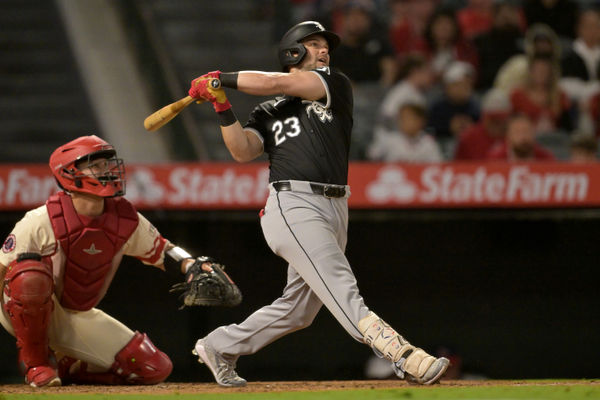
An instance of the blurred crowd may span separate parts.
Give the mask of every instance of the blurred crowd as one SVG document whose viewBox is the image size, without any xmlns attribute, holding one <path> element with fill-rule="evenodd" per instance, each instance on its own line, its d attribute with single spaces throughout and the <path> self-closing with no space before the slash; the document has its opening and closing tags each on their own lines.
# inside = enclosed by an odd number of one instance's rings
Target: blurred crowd
<svg viewBox="0 0 600 400">
<path fill-rule="evenodd" d="M 288 0 L 262 3 L 266 13 L 274 13 L 277 21 L 273 40 L 276 44 L 287 28 L 300 20 L 313 19 L 340 35 L 342 42 L 331 56 L 331 66 L 341 69 L 353 82 L 355 95 L 353 140 L 350 157 L 355 160 L 426 162 L 497 159 L 512 160 L 563 160 L 586 162 L 597 160 L 600 131 L 600 0 Z"/>
</svg>

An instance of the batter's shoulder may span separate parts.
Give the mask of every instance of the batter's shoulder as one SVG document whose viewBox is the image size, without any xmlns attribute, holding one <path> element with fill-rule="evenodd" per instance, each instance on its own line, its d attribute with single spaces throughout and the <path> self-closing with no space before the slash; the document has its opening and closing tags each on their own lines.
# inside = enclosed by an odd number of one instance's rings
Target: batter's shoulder
<svg viewBox="0 0 600 400">
<path fill-rule="evenodd" d="M 325 66 L 323 67 L 319 67 L 313 70 L 315 72 L 324 77 L 344 81 L 350 84 L 350 80 L 340 69 L 333 67 Z"/>
<path fill-rule="evenodd" d="M 331 72 L 334 74 L 338 75 L 341 79 L 343 79 L 348 82 L 349 85 L 351 82 L 347 75 L 337 68 L 331 68 Z"/>
<path fill-rule="evenodd" d="M 258 112 L 262 112 L 271 113 L 275 108 L 276 99 L 271 99 L 263 102 L 259 104 L 255 107 L 254 111 Z"/>
<path fill-rule="evenodd" d="M 289 96 L 282 96 L 280 97 L 276 97 L 275 99 L 271 99 L 261 103 L 255 107 L 252 113 L 255 117 L 262 116 L 260 115 L 267 116 L 271 116 L 279 109 L 283 106 L 297 99 L 297 98 Z"/>
</svg>

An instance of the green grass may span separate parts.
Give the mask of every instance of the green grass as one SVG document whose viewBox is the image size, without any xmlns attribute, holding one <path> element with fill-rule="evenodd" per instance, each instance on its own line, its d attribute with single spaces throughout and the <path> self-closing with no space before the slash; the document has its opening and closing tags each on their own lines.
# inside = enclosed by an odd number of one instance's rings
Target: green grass
<svg viewBox="0 0 600 400">
<path fill-rule="evenodd" d="M 24 399 L 29 400 L 39 399 L 44 400 L 62 399 L 71 400 L 101 400 L 105 399 L 118 400 L 192 400 L 269 400 L 273 399 L 298 400 L 389 400 L 393 399 L 410 400 L 458 399 L 467 400 L 479 400 L 496 399 L 500 400 L 521 399 L 546 399 L 550 400 L 559 399 L 600 399 L 600 385 L 582 384 L 562 384 L 548 385 L 525 384 L 520 386 L 497 385 L 458 387 L 446 387 L 442 386 L 395 389 L 349 390 L 309 392 L 232 393 L 214 393 L 208 394 L 198 393 L 192 394 L 188 393 L 160 394 L 78 394 L 56 393 L 12 394 L 0 394 L 0 400 Z"/>
</svg>

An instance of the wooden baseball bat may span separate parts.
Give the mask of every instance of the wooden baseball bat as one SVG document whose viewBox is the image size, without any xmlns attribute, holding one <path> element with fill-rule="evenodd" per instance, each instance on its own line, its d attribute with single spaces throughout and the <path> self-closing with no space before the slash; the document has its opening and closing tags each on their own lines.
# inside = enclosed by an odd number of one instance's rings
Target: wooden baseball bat
<svg viewBox="0 0 600 400">
<path fill-rule="evenodd" d="M 148 116 L 144 121 L 144 128 L 149 131 L 154 131 L 160 128 L 166 124 L 181 112 L 186 107 L 195 101 L 201 103 L 207 100 L 201 99 L 197 100 L 189 95 L 165 106 Z M 216 90 L 221 87 L 220 80 L 215 78 L 210 83 L 211 87 Z"/>
</svg>

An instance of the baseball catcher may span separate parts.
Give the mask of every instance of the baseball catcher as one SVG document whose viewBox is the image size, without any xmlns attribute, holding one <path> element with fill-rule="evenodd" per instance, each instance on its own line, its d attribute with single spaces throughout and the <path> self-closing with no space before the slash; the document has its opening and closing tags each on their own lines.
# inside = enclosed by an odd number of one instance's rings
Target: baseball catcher
<svg viewBox="0 0 600 400">
<path fill-rule="evenodd" d="M 124 165 L 113 146 L 94 135 L 78 138 L 56 149 L 50 157 L 49 164 L 61 190 L 48 198 L 46 204 L 30 211 L 18 222 L 3 244 L 0 254 L 0 288 L 3 292 L 1 298 L 0 324 L 15 337 L 18 350 L 18 363 L 26 383 L 34 387 L 56 386 L 66 383 L 117 384 L 154 384 L 164 381 L 172 371 L 172 363 L 168 356 L 157 348 L 146 334 L 132 330 L 96 307 L 107 291 L 124 255 L 135 257 L 145 264 L 163 269 L 172 266 L 185 273 L 186 282 L 175 285 L 175 290 L 183 292 L 184 305 L 236 305 L 241 299 L 240 292 L 218 263 L 207 257 L 194 258 L 184 250 L 163 238 L 156 228 L 123 197 L 125 190 Z"/>
</svg>

